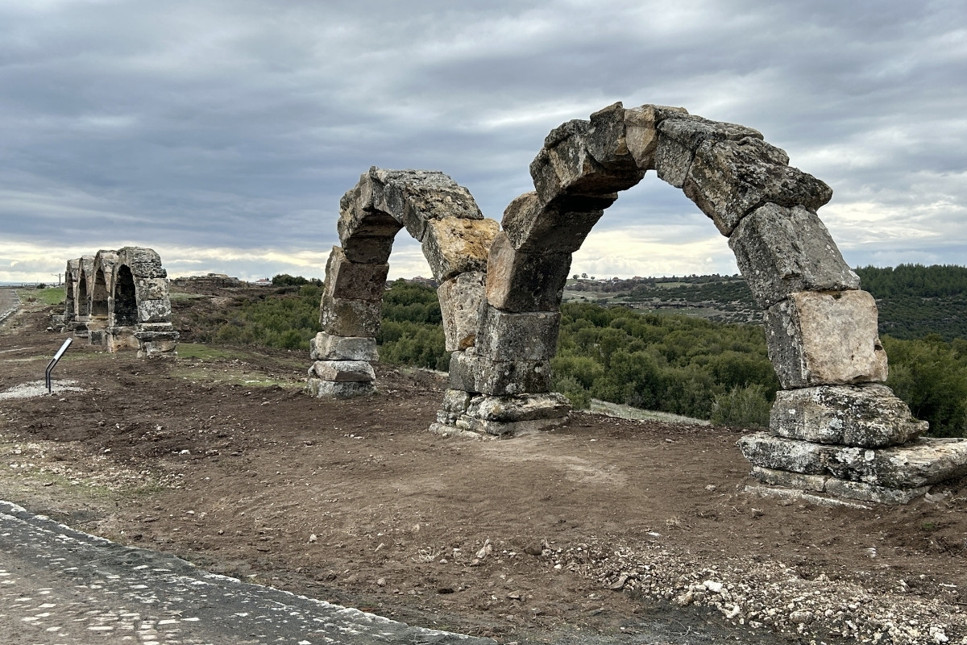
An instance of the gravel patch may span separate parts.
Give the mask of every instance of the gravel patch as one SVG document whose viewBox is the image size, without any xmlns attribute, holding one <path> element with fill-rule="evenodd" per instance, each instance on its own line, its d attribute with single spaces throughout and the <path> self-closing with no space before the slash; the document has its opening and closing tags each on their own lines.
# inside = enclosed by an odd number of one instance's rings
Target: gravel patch
<svg viewBox="0 0 967 645">
<path fill-rule="evenodd" d="M 45 381 L 40 381 L 24 383 L 10 388 L 0 393 L 0 400 L 13 399 L 20 399 L 31 398 L 49 395 Z M 53 396 L 69 392 L 80 392 L 84 389 L 78 386 L 75 380 L 53 381 L 50 395 Z"/>
</svg>

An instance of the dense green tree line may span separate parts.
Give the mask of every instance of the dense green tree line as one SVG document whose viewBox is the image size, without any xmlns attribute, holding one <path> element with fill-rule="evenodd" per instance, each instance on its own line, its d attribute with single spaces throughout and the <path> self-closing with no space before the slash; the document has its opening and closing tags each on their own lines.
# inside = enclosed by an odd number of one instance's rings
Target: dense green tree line
<svg viewBox="0 0 967 645">
<path fill-rule="evenodd" d="M 767 355 L 763 330 L 760 326 L 725 324 L 677 315 L 647 314 L 619 307 L 608 308 L 586 303 L 563 304 L 557 356 L 552 360 L 554 389 L 567 395 L 576 407 L 586 407 L 592 398 L 712 420 L 717 423 L 741 426 L 765 426 L 778 383 Z M 930 421 L 932 436 L 967 436 L 967 339 L 948 340 L 935 333 L 919 339 L 882 338 L 891 363 L 888 384 L 910 407 L 916 417 Z M 199 340 L 308 350 L 308 341 L 319 329 L 318 317 L 321 286 L 313 283 L 279 289 L 255 300 L 239 300 L 198 333 Z M 389 284 L 384 296 L 382 330 L 379 339 L 382 362 L 446 370 L 448 361 L 436 291 L 430 287 L 400 280 Z"/>
</svg>

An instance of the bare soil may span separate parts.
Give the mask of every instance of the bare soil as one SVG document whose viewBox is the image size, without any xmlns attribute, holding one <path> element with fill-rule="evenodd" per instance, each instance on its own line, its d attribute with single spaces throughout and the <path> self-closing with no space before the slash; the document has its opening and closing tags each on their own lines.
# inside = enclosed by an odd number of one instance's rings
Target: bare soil
<svg viewBox="0 0 967 645">
<path fill-rule="evenodd" d="M 228 348 L 205 359 L 139 360 L 132 353 L 104 354 L 77 340 L 53 374 L 57 385 L 71 379 L 78 390 L 0 398 L 0 497 L 76 527 L 123 543 L 177 554 L 209 570 L 380 613 L 406 622 L 518 642 L 778 643 L 793 642 L 967 643 L 967 481 L 934 487 L 929 497 L 900 507 L 830 508 L 748 494 L 749 468 L 735 446 L 742 429 L 633 421 L 580 413 L 554 431 L 498 441 L 445 438 L 429 433 L 445 384 L 442 374 L 412 370 L 379 368 L 379 395 L 348 401 L 313 400 L 300 390 L 310 360 L 299 352 L 258 352 Z M 27 306 L 0 327 L 0 394 L 43 380 L 44 369 L 65 336 L 47 331 L 50 311 Z"/>
</svg>

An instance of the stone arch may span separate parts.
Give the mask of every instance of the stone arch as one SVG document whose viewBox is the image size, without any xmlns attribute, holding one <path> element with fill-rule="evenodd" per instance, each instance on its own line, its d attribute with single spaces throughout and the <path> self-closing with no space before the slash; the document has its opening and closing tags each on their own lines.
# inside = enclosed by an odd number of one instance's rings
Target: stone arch
<svg viewBox="0 0 967 645">
<path fill-rule="evenodd" d="M 619 192 L 636 185 L 650 169 L 668 183 L 683 190 L 728 238 L 738 263 L 766 317 L 770 355 L 784 389 L 882 382 L 886 377 L 886 357 L 877 339 L 875 303 L 869 294 L 859 290 L 859 278 L 849 269 L 815 212 L 831 198 L 832 191 L 825 183 L 791 166 L 785 152 L 765 142 L 758 131 L 739 125 L 710 121 L 681 109 L 649 105 L 626 110 L 619 102 L 591 115 L 590 120 L 572 120 L 551 131 L 530 167 L 536 190 L 516 198 L 508 207 L 488 258 L 485 305 L 481 309 L 475 347 L 451 364 L 450 390 L 439 415 L 442 425 L 497 435 L 563 422 L 570 407 L 562 397 L 550 392 L 550 360 L 555 353 L 562 294 L 572 255 Z"/>
<path fill-rule="evenodd" d="M 475 343 L 477 312 L 483 300 L 487 253 L 499 228 L 497 221 L 484 218 L 469 191 L 441 172 L 406 170 L 389 171 L 373 167 L 341 199 L 338 226 L 340 245 L 333 248 L 327 263 L 324 290 L 320 306 L 321 332 L 312 340 L 308 387 L 313 396 L 349 397 L 372 392 L 375 376 L 371 363 L 377 360 L 376 340 L 379 330 L 382 298 L 389 266 L 388 261 L 396 234 L 403 228 L 420 243 L 438 287 L 448 352 L 460 353 Z"/>
<path fill-rule="evenodd" d="M 84 322 L 86 331 L 86 323 L 89 319 L 91 306 L 91 288 L 93 284 L 94 273 L 93 272 L 94 258 L 91 256 L 82 256 L 79 261 L 76 302 L 78 322 Z"/>
</svg>

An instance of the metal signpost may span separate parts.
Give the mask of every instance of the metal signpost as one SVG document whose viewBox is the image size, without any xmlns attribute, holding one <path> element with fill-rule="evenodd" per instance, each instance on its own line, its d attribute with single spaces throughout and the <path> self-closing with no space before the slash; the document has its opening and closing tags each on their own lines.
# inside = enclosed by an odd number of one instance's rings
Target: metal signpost
<svg viewBox="0 0 967 645">
<path fill-rule="evenodd" d="M 48 390 L 48 394 L 52 394 L 52 383 L 51 374 L 54 368 L 72 342 L 72 338 L 67 338 L 48 365 L 45 374 L 45 378 L 46 386 Z"/>
</svg>

